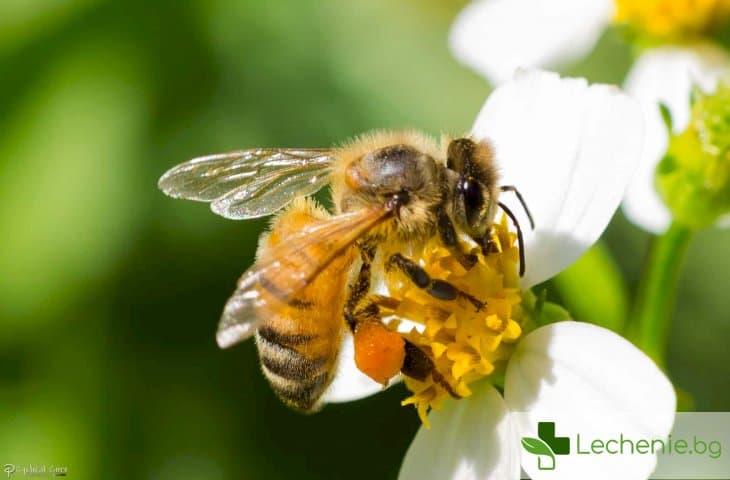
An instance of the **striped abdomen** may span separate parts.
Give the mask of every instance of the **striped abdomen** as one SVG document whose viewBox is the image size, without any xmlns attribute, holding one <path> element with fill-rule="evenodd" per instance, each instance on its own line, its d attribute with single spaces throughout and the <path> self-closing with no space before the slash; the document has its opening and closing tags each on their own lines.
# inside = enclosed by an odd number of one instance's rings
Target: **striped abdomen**
<svg viewBox="0 0 730 480">
<path fill-rule="evenodd" d="M 293 299 L 285 303 L 275 297 L 277 285 L 262 285 L 260 292 L 265 298 L 264 306 L 258 310 L 260 326 L 256 333 L 256 342 L 263 372 L 277 395 L 288 405 L 301 411 L 313 411 L 317 409 L 319 399 L 331 381 L 336 367 L 344 326 L 343 311 L 347 289 L 348 276 L 355 253 L 350 249 L 336 258 Z M 266 250 L 285 240 L 288 235 L 301 229 L 304 224 L 328 214 L 306 201 L 297 201 L 275 220 L 271 233 L 261 240 L 258 256 L 266 255 Z"/>
</svg>

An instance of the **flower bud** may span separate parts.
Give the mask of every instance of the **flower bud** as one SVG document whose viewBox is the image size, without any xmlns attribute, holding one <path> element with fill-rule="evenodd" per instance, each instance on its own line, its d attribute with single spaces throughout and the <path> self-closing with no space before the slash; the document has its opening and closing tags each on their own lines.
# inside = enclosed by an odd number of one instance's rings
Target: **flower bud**
<svg viewBox="0 0 730 480">
<path fill-rule="evenodd" d="M 675 221 L 694 229 L 711 226 L 722 216 L 730 213 L 730 85 L 720 83 L 715 93 L 707 94 L 698 91 L 694 93 L 689 126 L 684 132 L 670 137 L 669 148 L 657 167 L 655 180 L 658 192 L 672 213 Z"/>
</svg>

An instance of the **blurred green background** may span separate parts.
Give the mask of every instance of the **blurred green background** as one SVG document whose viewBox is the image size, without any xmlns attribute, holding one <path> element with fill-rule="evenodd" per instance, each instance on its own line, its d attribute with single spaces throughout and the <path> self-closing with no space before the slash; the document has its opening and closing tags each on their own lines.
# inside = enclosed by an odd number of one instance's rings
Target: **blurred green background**
<svg viewBox="0 0 730 480">
<path fill-rule="evenodd" d="M 80 0 L 4 0 L 0 7 L 0 463 L 67 465 L 70 478 L 235 479 L 395 478 L 403 455 L 420 422 L 413 411 L 398 406 L 406 391 L 400 386 L 361 402 L 330 406 L 310 418 L 290 412 L 277 401 L 259 372 L 255 350 L 251 342 L 226 352 L 218 350 L 213 339 L 219 313 L 239 274 L 250 264 L 264 220 L 236 223 L 214 216 L 204 205 L 167 199 L 156 188 L 156 180 L 168 167 L 200 154 L 257 146 L 326 146 L 372 128 L 416 127 L 431 133 L 467 131 L 489 90 L 487 83 L 449 57 L 446 41 L 449 23 L 466 1 L 406 0 L 264 2 L 233 0 L 174 2 Z M 670 348 L 669 373 L 676 384 L 693 395 L 697 410 L 730 410 L 730 386 L 728 380 L 730 325 L 727 286 L 730 276 L 730 231 L 706 231 L 693 240 L 680 288 Z M 594 275 L 593 263 L 616 266 L 634 288 L 649 238 L 618 215 L 605 236 L 607 247 L 594 253 L 550 288 L 553 299 L 561 299 L 580 316 L 586 312 L 616 320 L 626 308 L 613 283 Z M 596 80 L 619 83 L 630 62 L 629 50 L 617 34 L 608 33 L 590 58 L 569 71 Z"/>
</svg>

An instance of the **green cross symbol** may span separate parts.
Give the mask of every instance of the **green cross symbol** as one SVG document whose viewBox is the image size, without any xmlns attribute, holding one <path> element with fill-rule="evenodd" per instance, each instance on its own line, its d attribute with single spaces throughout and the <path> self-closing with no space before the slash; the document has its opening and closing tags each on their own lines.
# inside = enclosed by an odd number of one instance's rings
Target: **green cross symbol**
<svg viewBox="0 0 730 480">
<path fill-rule="evenodd" d="M 555 455 L 568 455 L 570 452 L 570 442 L 569 437 L 556 437 L 555 432 L 555 422 L 538 422 L 538 438 L 526 437 L 522 437 L 522 445 L 528 452 L 538 456 L 538 469 L 543 470 L 554 470 L 556 466 Z M 543 465 L 542 461 L 543 457 L 548 457 L 551 461 L 547 465 Z"/>
</svg>

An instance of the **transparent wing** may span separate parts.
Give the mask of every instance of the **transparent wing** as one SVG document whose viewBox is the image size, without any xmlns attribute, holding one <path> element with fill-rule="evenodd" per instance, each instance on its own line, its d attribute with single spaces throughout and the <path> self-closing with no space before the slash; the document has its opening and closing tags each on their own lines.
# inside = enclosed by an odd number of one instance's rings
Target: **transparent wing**
<svg viewBox="0 0 730 480">
<path fill-rule="evenodd" d="M 216 340 L 220 348 L 227 348 L 251 336 L 262 319 L 282 308 L 296 305 L 296 295 L 312 282 L 314 278 L 349 247 L 388 215 L 389 210 L 385 208 L 376 208 L 370 210 L 339 215 L 328 219 L 312 222 L 294 236 L 284 239 L 261 258 L 240 278 L 236 290 L 227 302 L 219 324 Z"/>
<path fill-rule="evenodd" d="M 329 182 L 330 167 L 333 160 L 332 149 L 252 149 L 199 157 L 176 166 L 166 172 L 159 180 L 158 186 L 166 194 L 172 197 L 211 203 L 211 209 L 216 213 L 227 218 L 236 219 L 255 218 L 272 214 L 283 207 L 296 197 L 313 194 Z"/>
</svg>

